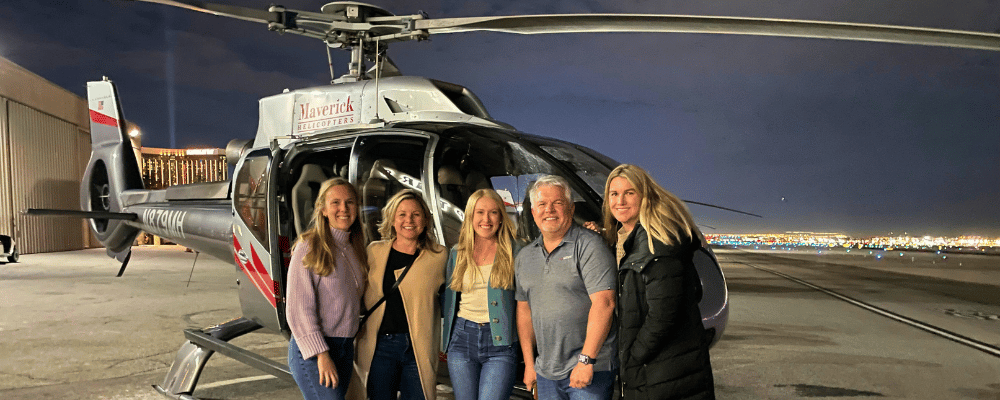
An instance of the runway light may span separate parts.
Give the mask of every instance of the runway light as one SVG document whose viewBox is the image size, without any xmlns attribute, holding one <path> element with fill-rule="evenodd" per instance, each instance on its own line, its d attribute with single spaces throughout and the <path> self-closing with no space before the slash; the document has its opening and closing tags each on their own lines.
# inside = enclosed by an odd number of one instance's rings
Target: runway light
<svg viewBox="0 0 1000 400">
<path fill-rule="evenodd" d="M 882 255 L 877 255 L 877 259 L 881 259 L 882 257 Z"/>
<path fill-rule="evenodd" d="M 899 255 L 901 256 L 899 257 L 903 257 L 904 255 L 905 254 L 901 252 Z"/>
</svg>

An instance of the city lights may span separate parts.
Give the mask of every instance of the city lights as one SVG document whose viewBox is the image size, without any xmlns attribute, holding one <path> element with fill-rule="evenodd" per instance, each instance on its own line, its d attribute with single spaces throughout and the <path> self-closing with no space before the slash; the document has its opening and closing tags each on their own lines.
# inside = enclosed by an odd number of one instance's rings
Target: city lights
<svg viewBox="0 0 1000 400">
<path fill-rule="evenodd" d="M 733 247 L 740 246 L 759 248 L 765 246 L 774 249 L 780 247 L 808 247 L 829 248 L 838 247 L 850 249 L 904 250 L 936 251 L 938 255 L 943 251 L 953 252 L 958 251 L 969 253 L 977 252 L 984 253 L 1000 253 L 1000 238 L 989 238 L 977 236 L 942 237 L 922 236 L 918 237 L 904 236 L 880 236 L 857 238 L 837 233 L 795 232 L 786 232 L 779 234 L 764 233 L 742 234 L 706 234 L 706 240 L 712 245 Z"/>
</svg>

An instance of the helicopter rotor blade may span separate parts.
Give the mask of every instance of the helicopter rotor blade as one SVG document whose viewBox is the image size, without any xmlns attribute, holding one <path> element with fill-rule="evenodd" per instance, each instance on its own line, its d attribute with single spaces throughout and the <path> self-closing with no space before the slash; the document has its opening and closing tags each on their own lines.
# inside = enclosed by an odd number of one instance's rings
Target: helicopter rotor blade
<svg viewBox="0 0 1000 400">
<path fill-rule="evenodd" d="M 276 14 L 268 11 L 243 7 L 211 3 L 193 0 L 134 0 L 137 1 L 167 5 L 210 14 L 220 16 L 267 24 L 276 22 L 280 22 L 274 18 Z"/>
<path fill-rule="evenodd" d="M 320 13 L 289 9 L 280 6 L 272 5 L 264 10 L 193 0 L 130 0 L 177 7 L 218 16 L 266 24 L 269 30 L 300 35 L 322 40 L 328 43 L 352 44 L 356 42 L 359 34 L 367 35 L 364 41 L 381 40 L 391 42 L 426 38 L 426 33 L 410 30 L 412 20 L 424 18 L 420 15 L 396 16 L 377 7 L 360 3 L 344 2 L 327 4 Z"/>
<path fill-rule="evenodd" d="M 852 40 L 938 46 L 1000 51 L 1000 34 L 955 30 L 854 23 L 762 18 L 673 15 L 604 14 L 564 14 L 428 19 L 414 21 L 416 30 L 425 30 L 431 34 L 454 33 L 476 31 L 488 31 L 521 34 L 579 33 L 598 32 L 641 32 L 730 34 Z"/>
<path fill-rule="evenodd" d="M 715 205 L 711 204 L 694 201 L 688 200 L 681 200 L 690 204 L 694 204 L 712 208 L 720 209 L 723 210 L 756 217 L 763 218 L 761 215 L 751 213 L 730 208 Z"/>
<path fill-rule="evenodd" d="M 356 35 L 364 33 L 368 36 L 364 41 L 383 40 L 388 42 L 426 39 L 426 35 L 481 31 L 527 34 L 626 32 L 695 33 L 748 35 L 850 40 L 949 47 L 1000 51 L 1000 34 L 957 30 L 857 23 L 765 18 L 679 15 L 610 14 L 563 14 L 498 16 L 428 19 L 421 15 L 396 16 L 375 6 L 349 2 L 327 4 L 321 13 L 292 10 L 279 6 L 272 6 L 263 10 L 191 0 L 132 0 L 178 7 L 210 14 L 266 24 L 270 30 L 292 33 L 336 43 L 348 44 L 357 40 Z"/>
</svg>

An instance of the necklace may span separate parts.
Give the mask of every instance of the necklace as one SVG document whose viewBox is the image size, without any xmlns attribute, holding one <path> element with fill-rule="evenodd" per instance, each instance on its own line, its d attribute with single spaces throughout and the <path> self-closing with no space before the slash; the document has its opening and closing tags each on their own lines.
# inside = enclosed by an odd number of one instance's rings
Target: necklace
<svg viewBox="0 0 1000 400">
<path fill-rule="evenodd" d="M 481 265 L 491 259 L 491 257 L 495 257 L 496 249 L 496 242 L 490 242 L 480 245 L 474 246 L 474 258 L 477 264 L 477 265 Z"/>
</svg>

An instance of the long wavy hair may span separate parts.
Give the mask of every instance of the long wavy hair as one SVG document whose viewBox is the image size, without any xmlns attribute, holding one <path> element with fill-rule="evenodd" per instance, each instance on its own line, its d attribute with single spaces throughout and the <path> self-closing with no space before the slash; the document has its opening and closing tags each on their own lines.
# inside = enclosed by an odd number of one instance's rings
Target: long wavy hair
<svg viewBox="0 0 1000 400">
<path fill-rule="evenodd" d="M 609 200 L 610 182 L 617 177 L 623 177 L 629 181 L 635 189 L 638 196 L 642 201 L 639 211 L 639 222 L 647 231 L 649 250 L 653 252 L 653 239 L 669 245 L 677 245 L 685 239 L 701 239 L 701 233 L 698 229 L 690 212 L 683 201 L 657 184 L 653 178 L 643 169 L 635 165 L 623 164 L 615 168 L 609 175 L 605 185 L 604 194 L 603 217 L 604 239 L 613 246 L 617 244 L 618 237 L 617 232 L 621 225 L 613 216 Z"/>
<path fill-rule="evenodd" d="M 307 243 L 310 247 L 303 260 L 304 267 L 320 276 L 326 276 L 336 269 L 336 259 L 334 251 L 334 244 L 329 219 L 323 213 L 327 195 L 332 188 L 339 186 L 346 186 L 354 197 L 356 212 L 356 218 L 349 228 L 349 240 L 363 270 L 362 276 L 367 277 L 367 258 L 365 234 L 360 221 L 359 202 L 357 190 L 349 181 L 339 176 L 322 182 L 315 204 L 310 225 L 303 234 L 299 236 L 297 244 L 303 242 Z"/>
<path fill-rule="evenodd" d="M 474 230 L 473 217 L 477 202 L 481 199 L 491 199 L 500 207 L 500 224 L 497 234 L 497 243 L 496 254 L 489 280 L 491 287 L 509 290 L 514 289 L 514 270 L 512 248 L 512 242 L 515 234 L 512 221 L 506 212 L 503 200 L 496 191 L 489 189 L 479 189 L 469 197 L 465 209 L 465 216 L 456 246 L 456 254 L 455 269 L 449 287 L 453 290 L 459 292 L 463 291 L 464 279 L 467 273 L 474 278 L 478 275 L 479 271 L 472 256 L 476 234 Z"/>
<path fill-rule="evenodd" d="M 433 252 L 437 252 L 436 239 L 432 231 L 432 223 L 433 217 L 426 202 L 424 200 L 419 192 L 413 189 L 405 189 L 398 192 L 389 199 L 382 210 L 382 222 L 379 228 L 379 232 L 383 240 L 387 240 L 391 241 L 395 239 L 397 234 L 394 227 L 394 217 L 399 206 L 403 201 L 412 199 L 418 203 L 423 213 L 425 222 L 425 227 L 422 233 L 418 236 L 417 240 L 419 249 L 428 249 Z"/>
</svg>

